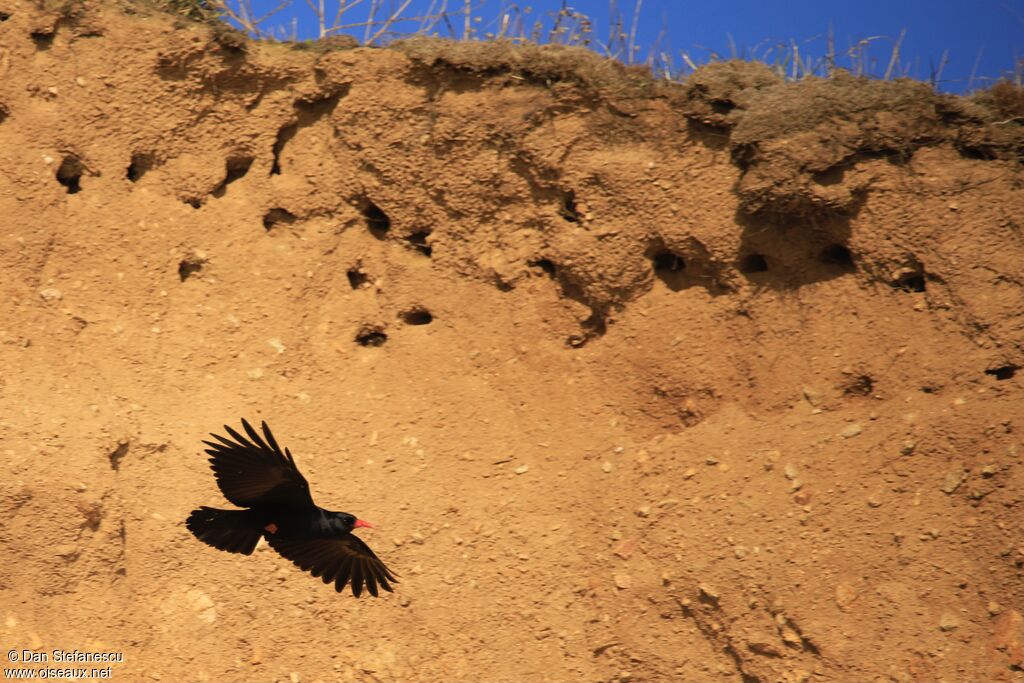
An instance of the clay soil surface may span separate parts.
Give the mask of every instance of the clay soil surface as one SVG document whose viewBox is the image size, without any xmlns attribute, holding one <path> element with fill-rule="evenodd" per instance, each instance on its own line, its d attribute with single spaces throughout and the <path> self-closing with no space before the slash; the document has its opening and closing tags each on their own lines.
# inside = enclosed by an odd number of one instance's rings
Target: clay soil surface
<svg viewBox="0 0 1024 683">
<path fill-rule="evenodd" d="M 0 641 L 4 649 L 122 652 L 113 681 L 723 681 L 746 683 L 1021 681 L 1024 658 L 1022 491 L 1024 486 L 1024 124 L 1005 99 L 941 97 L 922 84 L 835 79 L 784 83 L 756 64 L 716 64 L 673 86 L 573 50 L 415 41 L 387 49 L 249 44 L 233 35 L 135 6 L 77 4 L 51 11 L 22 0 L 0 0 Z M 216 551 L 193 538 L 182 522 L 198 504 L 227 507 L 207 466 L 200 439 L 242 418 L 268 421 L 310 481 L 317 503 L 376 523 L 360 534 L 401 578 L 395 592 L 376 599 L 336 593 L 261 545 L 250 558 Z"/>
</svg>

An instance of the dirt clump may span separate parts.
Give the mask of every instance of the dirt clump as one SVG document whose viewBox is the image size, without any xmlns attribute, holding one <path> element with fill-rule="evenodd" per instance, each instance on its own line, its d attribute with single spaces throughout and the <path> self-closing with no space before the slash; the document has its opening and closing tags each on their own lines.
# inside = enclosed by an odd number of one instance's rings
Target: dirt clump
<svg viewBox="0 0 1024 683">
<path fill-rule="evenodd" d="M 764 65 L 737 61 L 713 64 L 695 73 L 686 83 L 686 114 L 698 122 L 724 130 L 735 160 L 744 171 L 737 188 L 743 212 L 782 215 L 850 213 L 874 179 L 857 163 L 881 158 L 895 164 L 905 164 L 917 148 L 949 142 L 964 155 L 1024 161 L 1024 127 L 1006 119 L 1016 105 L 1016 86 L 1001 83 L 972 101 L 937 93 L 927 84 L 904 79 L 885 81 L 854 77 L 841 70 L 829 78 L 809 77 L 795 83 L 785 82 Z"/>
</svg>

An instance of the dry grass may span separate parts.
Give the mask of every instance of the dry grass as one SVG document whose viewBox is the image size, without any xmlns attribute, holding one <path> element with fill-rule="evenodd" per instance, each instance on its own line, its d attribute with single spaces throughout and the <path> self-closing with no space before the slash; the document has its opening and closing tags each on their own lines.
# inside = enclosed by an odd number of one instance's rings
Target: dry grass
<svg viewBox="0 0 1024 683">
<path fill-rule="evenodd" d="M 664 26 L 652 45 L 645 48 L 637 44 L 637 32 L 644 0 L 608 0 L 609 26 L 606 35 L 597 35 L 592 18 L 563 1 L 560 10 L 536 14 L 529 6 L 506 0 L 432 0 L 422 14 L 411 12 L 412 0 L 302 0 L 315 17 L 317 41 L 328 41 L 319 46 L 303 40 L 302 45 L 331 50 L 336 44 L 351 48 L 353 39 L 363 45 L 384 45 L 426 36 L 464 43 L 491 42 L 517 45 L 552 45 L 583 48 L 621 64 L 646 66 L 656 78 L 681 82 L 703 65 L 736 59 L 763 63 L 780 78 L 794 82 L 810 77 L 830 78 L 838 72 L 887 81 L 927 72 L 925 79 L 937 90 L 949 82 L 943 79 L 949 51 L 927 66 L 905 59 L 902 50 L 906 28 L 897 36 L 870 36 L 839 46 L 833 30 L 806 40 L 767 41 L 742 49 L 729 37 L 729 51 L 725 54 L 705 48 L 675 51 L 665 46 L 669 28 Z M 271 10 L 257 15 L 250 0 L 155 0 L 172 13 L 203 21 L 221 19 L 253 38 L 300 43 L 297 19 L 281 24 L 281 13 L 300 0 L 280 0 Z M 1000 78 L 984 78 L 971 73 L 967 91 L 1002 82 L 1020 88 L 1024 82 L 1024 59 L 1020 59 L 1012 72 Z"/>
<path fill-rule="evenodd" d="M 1014 83 L 1008 80 L 1004 80 L 997 83 L 979 96 L 980 100 L 987 104 L 1007 120 L 1024 120 L 1024 87 L 1019 83 Z"/>
</svg>

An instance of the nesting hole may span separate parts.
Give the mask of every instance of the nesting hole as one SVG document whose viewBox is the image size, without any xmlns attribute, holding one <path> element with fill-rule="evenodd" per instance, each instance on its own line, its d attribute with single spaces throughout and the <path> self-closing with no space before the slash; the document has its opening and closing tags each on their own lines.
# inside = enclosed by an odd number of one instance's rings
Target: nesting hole
<svg viewBox="0 0 1024 683">
<path fill-rule="evenodd" d="M 432 257 L 432 246 L 427 241 L 430 233 L 426 231 L 421 231 L 409 235 L 407 239 L 410 245 L 420 253 L 428 257 Z"/>
<path fill-rule="evenodd" d="M 1020 366 L 1009 364 L 1000 367 L 988 369 L 984 373 L 993 376 L 997 380 L 1002 381 L 1010 379 L 1014 377 Z"/>
<path fill-rule="evenodd" d="M 958 150 L 963 158 L 979 160 L 990 160 L 994 158 L 992 153 L 981 147 L 973 147 L 965 145 L 958 146 Z"/>
<path fill-rule="evenodd" d="M 413 325 L 425 325 L 429 324 L 433 321 L 433 317 L 431 313 L 425 309 L 421 308 L 415 308 L 401 314 L 401 318 L 406 324 Z"/>
<path fill-rule="evenodd" d="M 679 291 L 687 285 L 686 278 L 686 263 L 682 256 L 671 250 L 663 248 L 648 254 L 652 263 L 654 275 L 673 291 Z"/>
<path fill-rule="evenodd" d="M 833 244 L 824 248 L 819 255 L 819 260 L 823 263 L 839 267 L 848 270 L 854 270 L 854 262 L 852 254 L 848 248 L 840 244 Z"/>
<path fill-rule="evenodd" d="M 812 174 L 812 179 L 818 184 L 824 186 L 831 186 L 841 184 L 845 176 L 845 170 L 840 164 L 823 171 Z"/>
<path fill-rule="evenodd" d="M 897 277 L 891 284 L 893 288 L 908 292 L 916 292 L 920 293 L 926 291 L 926 278 L 924 273 L 920 272 L 908 272 Z"/>
<path fill-rule="evenodd" d="M 80 180 L 84 170 L 83 166 L 80 160 L 72 155 L 64 158 L 56 173 L 56 178 L 61 185 L 65 187 L 68 194 L 74 194 L 81 191 Z"/>
<path fill-rule="evenodd" d="M 226 174 L 224 179 L 219 186 L 213 190 L 213 196 L 218 198 L 223 197 L 226 193 L 228 185 L 245 176 L 249 171 L 254 160 L 251 156 L 242 156 L 240 157 L 231 157 L 226 162 Z"/>
<path fill-rule="evenodd" d="M 375 237 L 382 240 L 386 238 L 387 233 L 390 228 L 390 219 L 375 203 L 368 199 L 365 199 L 361 211 L 369 231 Z"/>
<path fill-rule="evenodd" d="M 6 12 L 0 11 L 0 22 L 4 22 L 10 18 L 11 14 Z"/>
<path fill-rule="evenodd" d="M 768 264 L 764 255 L 758 254 L 749 254 L 741 259 L 739 266 L 740 272 L 744 274 L 750 274 L 764 272 L 768 271 Z"/>
<path fill-rule="evenodd" d="M 291 225 L 297 220 L 295 216 L 285 209 L 278 207 L 269 210 L 265 215 L 263 219 L 263 225 L 265 230 L 269 231 L 280 225 Z"/>
<path fill-rule="evenodd" d="M 298 124 L 294 123 L 283 127 L 279 129 L 273 148 L 273 161 L 271 171 L 271 175 L 277 175 L 281 174 L 280 158 L 285 146 L 296 134 L 298 130 Z"/>
<path fill-rule="evenodd" d="M 662 275 L 679 273 L 685 270 L 685 261 L 681 256 L 669 250 L 660 250 L 652 256 L 653 268 L 657 274 Z"/>
<path fill-rule="evenodd" d="M 3 123 L 7 119 L 9 115 L 9 111 L 6 106 L 0 103 L 0 123 Z"/>
<path fill-rule="evenodd" d="M 355 340 L 360 346 L 369 347 L 381 347 L 387 340 L 387 336 L 380 328 L 364 328 L 356 335 Z"/>
<path fill-rule="evenodd" d="M 201 208 L 202 202 L 200 198 L 195 197 L 191 197 L 184 200 L 184 202 L 193 208 L 197 210 Z"/>
<path fill-rule="evenodd" d="M 570 190 L 562 193 L 561 202 L 559 209 L 559 213 L 564 220 L 571 222 L 580 222 L 580 216 L 577 209 L 574 191 Z"/>
<path fill-rule="evenodd" d="M 548 259 L 540 259 L 528 262 L 528 265 L 532 267 L 538 268 L 549 277 L 554 278 L 556 277 L 557 269 L 556 264 L 552 261 Z"/>
<path fill-rule="evenodd" d="M 34 43 L 37 50 L 48 50 L 52 45 L 55 35 L 55 31 L 44 31 L 43 30 L 30 32 L 30 36 Z"/>
<path fill-rule="evenodd" d="M 151 154 L 145 153 L 134 153 L 126 172 L 126 176 L 132 183 L 137 182 L 149 171 L 155 166 L 155 159 Z"/>
<path fill-rule="evenodd" d="M 727 100 L 711 100 L 710 105 L 712 110 L 715 114 L 726 115 L 730 113 L 736 106 L 734 102 Z"/>
<path fill-rule="evenodd" d="M 359 289 L 369 282 L 369 276 L 359 268 L 352 268 L 347 271 L 346 275 L 351 288 L 354 290 Z"/>
<path fill-rule="evenodd" d="M 183 259 L 179 264 L 178 271 L 179 279 L 183 282 L 191 277 L 200 273 L 203 269 L 205 264 L 205 260 L 198 257 L 193 256 Z"/>
</svg>

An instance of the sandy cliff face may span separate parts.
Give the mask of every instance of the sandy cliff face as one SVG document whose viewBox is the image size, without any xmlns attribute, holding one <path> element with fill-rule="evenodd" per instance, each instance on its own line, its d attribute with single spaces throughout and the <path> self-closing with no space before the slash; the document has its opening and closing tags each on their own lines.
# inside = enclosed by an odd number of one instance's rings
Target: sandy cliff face
<svg viewBox="0 0 1024 683">
<path fill-rule="evenodd" d="M 288 681 L 448 680 L 1005 681 L 1021 679 L 1024 545 L 1021 522 L 1024 335 L 1022 123 L 997 103 L 935 96 L 923 86 L 839 79 L 785 85 L 756 65 L 720 65 L 700 71 L 684 86 L 665 86 L 573 51 L 411 42 L 399 48 L 314 51 L 250 44 L 154 13 L 91 4 L 61 12 L 0 0 L 0 449 L 4 470 L 0 501 L 2 643 L 11 648 L 123 651 L 113 680 Z M 263 547 L 247 559 L 201 546 L 182 525 L 193 506 L 224 504 L 201 453 L 200 438 L 241 417 L 267 419 L 311 481 L 316 501 L 377 523 L 364 537 L 402 578 L 396 594 L 375 600 L 340 596 Z"/>
</svg>

